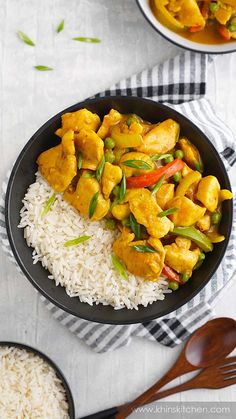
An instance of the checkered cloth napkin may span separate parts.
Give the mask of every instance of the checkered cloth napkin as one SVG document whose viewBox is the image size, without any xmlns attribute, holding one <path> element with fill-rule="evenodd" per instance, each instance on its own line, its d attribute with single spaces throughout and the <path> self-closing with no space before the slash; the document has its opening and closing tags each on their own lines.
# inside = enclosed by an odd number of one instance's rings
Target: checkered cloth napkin
<svg viewBox="0 0 236 419">
<path fill-rule="evenodd" d="M 235 163 L 236 159 L 234 136 L 230 130 L 216 115 L 210 103 L 204 98 L 206 90 L 207 76 L 207 71 L 211 61 L 211 57 L 189 52 L 185 52 L 174 58 L 143 72 L 123 80 L 111 87 L 110 89 L 96 95 L 96 97 L 118 95 L 139 96 L 166 103 L 192 120 L 207 136 L 218 150 L 227 170 Z M 236 261 L 234 257 L 236 250 L 236 217 L 235 215 L 231 238 L 224 258 L 216 273 L 206 287 L 195 297 L 185 305 L 169 315 L 159 319 L 140 324 L 118 326 L 94 323 L 73 316 L 55 306 L 43 297 L 41 298 L 45 305 L 54 317 L 95 351 L 100 353 L 113 350 L 128 344 L 135 336 L 149 339 L 171 347 L 181 343 L 196 329 L 213 316 L 213 307 L 222 292 L 229 284 L 236 270 Z M 12 261 L 16 263 L 10 248 L 5 228 L 4 209 L 5 194 L 7 182 L 3 186 L 3 192 L 0 203 L 0 233 L 3 249 Z M 236 202 L 233 209 L 236 216 Z"/>
</svg>

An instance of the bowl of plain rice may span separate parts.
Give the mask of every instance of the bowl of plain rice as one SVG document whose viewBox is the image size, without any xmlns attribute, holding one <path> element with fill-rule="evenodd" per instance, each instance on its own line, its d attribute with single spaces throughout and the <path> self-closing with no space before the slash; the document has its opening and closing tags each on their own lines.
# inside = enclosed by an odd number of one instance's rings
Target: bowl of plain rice
<svg viewBox="0 0 236 419">
<path fill-rule="evenodd" d="M 112 108 L 124 114 L 135 113 L 145 120 L 154 123 L 171 118 L 180 124 L 182 136 L 189 138 L 197 146 L 203 158 L 207 172 L 217 176 L 222 188 L 231 189 L 228 177 L 219 155 L 205 135 L 188 119 L 174 110 L 157 102 L 135 97 L 104 97 L 85 101 L 67 109 L 52 118 L 33 135 L 20 154 L 13 168 L 8 185 L 6 197 L 6 224 L 9 239 L 13 253 L 24 274 L 44 296 L 59 307 L 75 316 L 96 322 L 118 324 L 141 323 L 171 313 L 194 297 L 207 283 L 217 268 L 226 250 L 231 228 L 232 206 L 228 201 L 225 205 L 227 217 L 223 215 L 221 225 L 222 233 L 226 238 L 224 242 L 219 244 L 207 258 L 207 263 L 195 272 L 189 283 L 174 293 L 168 287 L 168 281 L 162 276 L 159 281 L 145 281 L 129 272 L 127 279 L 118 274 L 111 261 L 112 245 L 118 233 L 105 228 L 105 220 L 90 222 L 59 195 L 45 218 L 40 216 L 44 207 L 54 192 L 52 188 L 39 172 L 36 162 L 39 155 L 50 147 L 57 146 L 59 141 L 55 134 L 61 123 L 61 115 L 67 112 L 72 112 L 85 108 L 99 115 L 101 120 Z M 64 247 L 64 243 L 69 241 L 74 237 L 88 236 L 93 238 L 77 246 Z"/>
<path fill-rule="evenodd" d="M 0 419 L 24 419 L 28 418 L 35 419 L 74 419 L 75 415 L 72 395 L 67 382 L 58 367 L 45 355 L 37 350 L 22 344 L 10 342 L 0 342 Z"/>
</svg>

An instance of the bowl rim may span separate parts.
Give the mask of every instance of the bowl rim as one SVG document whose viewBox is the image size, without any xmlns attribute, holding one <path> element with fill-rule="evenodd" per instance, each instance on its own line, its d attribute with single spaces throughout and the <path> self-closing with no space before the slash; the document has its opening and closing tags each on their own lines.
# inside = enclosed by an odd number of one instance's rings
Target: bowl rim
<svg viewBox="0 0 236 419">
<path fill-rule="evenodd" d="M 231 234 L 233 218 L 233 205 L 231 200 L 230 205 L 230 216 L 228 219 L 228 235 L 225 239 L 217 261 L 211 271 L 201 283 L 191 294 L 178 301 L 173 310 L 167 309 L 162 309 L 161 313 L 156 315 L 150 314 L 145 316 L 145 318 L 135 319 L 126 319 L 121 321 L 117 320 L 109 319 L 105 321 L 95 314 L 86 316 L 83 314 L 79 314 L 72 309 L 62 303 L 57 301 L 50 295 L 35 281 L 28 271 L 18 252 L 11 229 L 10 216 L 10 207 L 9 209 L 11 191 L 15 176 L 25 153 L 38 136 L 56 119 L 66 112 L 73 112 L 78 108 L 80 109 L 96 102 L 109 100 L 113 101 L 121 99 L 133 101 L 142 101 L 143 103 L 158 104 L 167 111 L 169 110 L 178 117 L 185 119 L 199 135 L 208 143 L 224 173 L 227 189 L 231 189 L 229 177 L 222 160 L 215 147 L 205 134 L 187 117 L 174 109 L 162 103 L 153 100 L 135 96 L 114 95 L 110 96 L 96 97 L 91 99 L 87 99 L 70 106 L 59 112 L 44 123 L 31 137 L 27 142 L 19 154 L 15 162 L 10 175 L 7 186 L 5 202 L 5 215 L 7 235 L 9 240 L 10 246 L 18 265 L 23 273 L 30 282 L 45 298 L 58 307 L 68 313 L 78 318 L 98 323 L 119 325 L 134 324 L 150 321 L 168 315 L 184 305 L 194 298 L 207 284 L 217 270 L 225 254 Z M 118 311 L 129 311 L 136 312 L 136 310 L 130 310 L 124 308 Z M 149 305 L 143 309 L 149 308 Z M 159 303 L 157 301 L 153 303 Z"/>
<path fill-rule="evenodd" d="M 235 47 L 232 49 L 225 51 L 212 51 L 208 50 L 208 51 L 204 50 L 201 49 L 201 45 L 205 45 L 204 44 L 195 42 L 188 40 L 190 44 L 189 46 L 183 45 L 182 43 L 172 39 L 173 38 L 169 37 L 160 30 L 152 21 L 148 16 L 143 7 L 141 3 L 143 1 L 141 0 L 136 0 L 136 3 L 138 7 L 142 14 L 155 31 L 165 39 L 178 47 L 183 48 L 183 49 L 188 51 L 192 51 L 196 53 L 205 54 L 218 55 L 229 54 L 235 52 L 236 52 L 236 39 L 235 42 Z M 191 44 L 196 46 L 199 45 L 199 48 L 195 48 L 190 46 Z M 169 30 L 173 33 L 175 33 L 176 32 Z M 210 45 L 212 44 L 208 44 L 206 45 Z"/>
<path fill-rule="evenodd" d="M 61 381 L 66 393 L 67 401 L 67 402 L 69 406 L 69 413 L 70 419 L 75 419 L 75 408 L 74 401 L 70 387 L 67 380 L 64 375 L 60 368 L 57 365 L 49 356 L 37 349 L 27 344 L 19 342 L 11 341 L 0 341 L 0 348 L 3 347 L 11 347 L 19 349 L 23 349 L 36 355 L 39 357 L 51 367 L 52 367 L 55 372 L 57 376 Z"/>
</svg>

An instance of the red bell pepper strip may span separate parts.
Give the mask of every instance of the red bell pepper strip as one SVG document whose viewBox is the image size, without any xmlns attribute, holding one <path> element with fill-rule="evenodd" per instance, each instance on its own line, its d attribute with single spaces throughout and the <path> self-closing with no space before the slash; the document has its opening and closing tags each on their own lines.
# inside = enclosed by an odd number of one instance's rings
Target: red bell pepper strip
<svg viewBox="0 0 236 419">
<path fill-rule="evenodd" d="M 130 177 L 126 179 L 126 183 L 127 189 L 134 188 L 141 188 L 151 186 L 157 183 L 160 178 L 164 175 L 165 175 L 165 179 L 167 179 L 174 175 L 176 173 L 182 170 L 184 166 L 184 162 L 180 159 L 176 158 L 176 159 L 166 165 L 155 170 L 147 174 L 139 176 Z"/>
<path fill-rule="evenodd" d="M 229 30 L 226 26 L 222 25 L 221 25 L 218 27 L 218 31 L 221 36 L 226 40 L 229 41 L 231 38 L 231 34 Z"/>
<path fill-rule="evenodd" d="M 179 282 L 177 283 L 182 284 L 180 277 L 174 270 L 167 265 L 165 263 L 163 270 L 162 269 L 162 274 L 166 276 L 170 281 Z"/>
</svg>

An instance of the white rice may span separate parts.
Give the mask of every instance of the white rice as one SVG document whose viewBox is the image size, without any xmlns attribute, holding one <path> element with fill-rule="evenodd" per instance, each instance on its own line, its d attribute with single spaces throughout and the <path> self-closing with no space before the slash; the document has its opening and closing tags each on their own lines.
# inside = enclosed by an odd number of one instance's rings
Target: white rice
<svg viewBox="0 0 236 419">
<path fill-rule="evenodd" d="M 112 250 L 112 244 L 118 232 L 110 231 L 105 228 L 105 221 L 91 222 L 76 211 L 64 200 L 61 194 L 57 194 L 57 199 L 46 216 L 42 218 L 41 214 L 46 202 L 54 191 L 41 176 L 37 174 L 36 182 L 30 186 L 23 201 L 24 206 L 21 211 L 21 220 L 19 227 L 24 228 L 24 236 L 28 245 L 33 247 L 33 263 L 41 262 L 44 267 L 50 272 L 49 278 L 55 280 L 56 284 L 65 287 L 67 294 L 72 297 L 78 296 L 81 301 L 91 305 L 101 303 L 105 305 L 111 305 L 116 309 L 126 308 L 131 309 L 138 309 L 138 305 L 146 306 L 158 300 L 163 300 L 165 292 L 170 292 L 167 281 L 162 278 L 157 282 L 147 281 L 129 274 L 127 280 L 120 276 L 113 267 L 111 258 Z M 88 240 L 76 246 L 65 247 L 63 243 L 83 235 L 93 236 Z"/>
<path fill-rule="evenodd" d="M 54 369 L 50 366 L 41 358 L 32 353 L 25 350 L 12 347 L 0 347 L 0 419 L 69 419 L 68 408 L 68 404 L 66 400 L 66 394 L 63 385 L 56 375 Z"/>
</svg>

